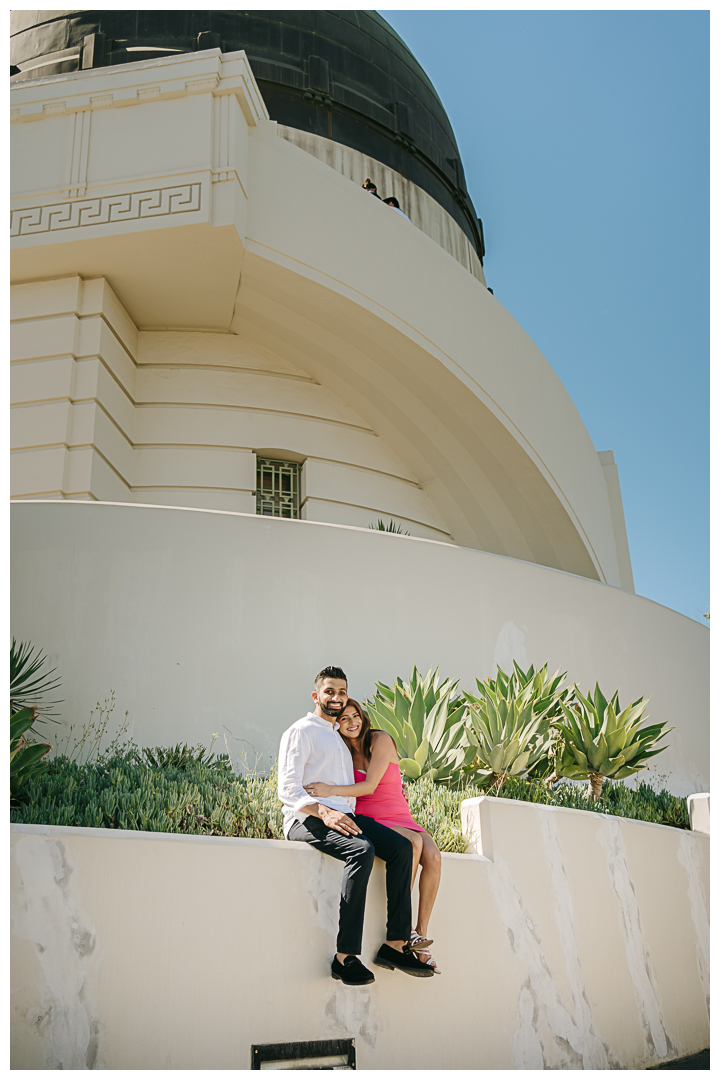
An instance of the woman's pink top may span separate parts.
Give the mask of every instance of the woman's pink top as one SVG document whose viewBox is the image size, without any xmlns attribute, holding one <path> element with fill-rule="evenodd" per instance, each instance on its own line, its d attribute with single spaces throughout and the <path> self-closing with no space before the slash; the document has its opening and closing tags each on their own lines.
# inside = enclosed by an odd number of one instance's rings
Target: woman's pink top
<svg viewBox="0 0 720 1080">
<path fill-rule="evenodd" d="M 390 762 L 374 793 L 357 797 L 355 810 L 356 814 L 370 817 L 387 826 L 400 826 L 416 831 L 426 831 L 412 819 L 407 802 L 402 794 L 402 778 L 398 764 Z M 366 778 L 366 773 L 354 769 L 355 783 L 363 783 Z"/>
</svg>

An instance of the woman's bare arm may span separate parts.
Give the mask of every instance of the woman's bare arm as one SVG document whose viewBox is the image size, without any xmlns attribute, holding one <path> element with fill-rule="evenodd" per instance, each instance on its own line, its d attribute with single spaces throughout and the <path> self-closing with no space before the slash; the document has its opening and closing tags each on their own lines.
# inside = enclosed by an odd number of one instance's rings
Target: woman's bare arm
<svg viewBox="0 0 720 1080">
<path fill-rule="evenodd" d="M 384 732 L 378 732 L 373 739 L 372 753 L 365 781 L 356 784 L 342 786 L 325 784 L 320 782 L 315 782 L 305 786 L 305 790 L 310 794 L 320 797 L 326 797 L 334 795 L 357 797 L 374 793 L 390 762 L 396 757 L 394 743 L 390 736 Z"/>
</svg>

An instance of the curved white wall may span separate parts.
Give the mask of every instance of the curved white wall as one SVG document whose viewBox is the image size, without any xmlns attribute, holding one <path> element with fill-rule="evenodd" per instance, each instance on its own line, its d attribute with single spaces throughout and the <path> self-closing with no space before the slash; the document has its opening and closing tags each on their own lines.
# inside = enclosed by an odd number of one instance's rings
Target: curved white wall
<svg viewBox="0 0 720 1080">
<path fill-rule="evenodd" d="M 388 224 L 386 209 L 355 184 L 261 126 L 253 131 L 244 271 L 233 328 L 256 328 L 302 350 L 311 370 L 341 396 L 352 393 L 384 440 L 421 459 L 415 469 L 440 480 L 447 494 L 440 506 L 454 538 L 461 543 L 557 566 L 619 584 L 619 570 L 606 484 L 597 454 L 576 409 L 550 365 L 524 331 L 486 289 L 419 230 L 397 216 Z M 587 567 L 570 548 L 568 526 L 583 545 Z M 389 401 L 391 407 L 383 418 L 382 405 Z"/>
<path fill-rule="evenodd" d="M 395 536 L 356 528 L 210 511 L 65 501 L 16 503 L 12 508 L 12 634 L 46 649 L 63 679 L 62 723 L 82 725 L 95 703 L 116 691 L 118 716 L 129 710 L 132 733 L 141 744 L 209 741 L 213 732 L 225 733 L 235 761 L 242 749 L 267 764 L 275 758 L 282 730 L 308 709 L 314 674 L 328 663 L 339 664 L 348 672 L 351 693 L 360 698 L 372 693 L 375 682 L 436 665 L 472 689 L 475 680 L 517 661 L 564 669 L 585 689 L 597 680 L 606 691 L 620 690 L 621 702 L 651 695 L 653 716 L 673 726 L 665 753 L 653 760 L 672 791 L 679 795 L 708 790 L 708 631 L 686 617 L 622 590 L 535 565 L 428 540 Z"/>
</svg>

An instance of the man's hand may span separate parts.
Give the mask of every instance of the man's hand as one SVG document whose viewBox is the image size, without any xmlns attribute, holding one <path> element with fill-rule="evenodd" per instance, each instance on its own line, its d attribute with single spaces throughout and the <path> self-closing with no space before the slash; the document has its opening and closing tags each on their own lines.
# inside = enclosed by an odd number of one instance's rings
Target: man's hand
<svg viewBox="0 0 720 1080">
<path fill-rule="evenodd" d="M 326 826 L 335 830 L 346 836 L 360 835 L 362 830 L 349 816 L 339 811 L 330 808 L 322 804 L 318 804 L 317 815 L 323 822 Z"/>
<path fill-rule="evenodd" d="M 334 785 L 327 784 L 322 782 L 314 782 L 304 786 L 304 789 L 310 794 L 319 797 L 328 797 L 333 795 L 334 791 Z"/>
</svg>

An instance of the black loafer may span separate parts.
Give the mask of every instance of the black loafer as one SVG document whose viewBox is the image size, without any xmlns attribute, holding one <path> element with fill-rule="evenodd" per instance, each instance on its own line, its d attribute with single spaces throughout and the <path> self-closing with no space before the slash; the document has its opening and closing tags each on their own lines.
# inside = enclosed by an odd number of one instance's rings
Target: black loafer
<svg viewBox="0 0 720 1080">
<path fill-rule="evenodd" d="M 365 967 L 357 956 L 347 956 L 342 964 L 335 955 L 332 962 L 331 969 L 332 978 L 342 981 L 344 984 L 357 986 L 366 985 L 374 982 L 375 978 L 372 972 Z"/>
<path fill-rule="evenodd" d="M 411 952 L 400 952 L 384 943 L 378 951 L 374 961 L 375 964 L 392 970 L 396 968 L 410 975 L 418 977 L 431 977 L 434 973 L 433 968 L 421 961 Z"/>
</svg>

